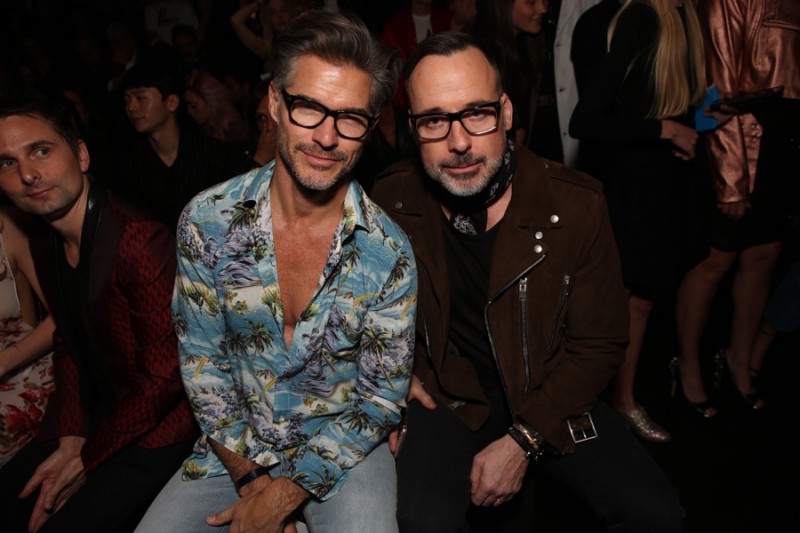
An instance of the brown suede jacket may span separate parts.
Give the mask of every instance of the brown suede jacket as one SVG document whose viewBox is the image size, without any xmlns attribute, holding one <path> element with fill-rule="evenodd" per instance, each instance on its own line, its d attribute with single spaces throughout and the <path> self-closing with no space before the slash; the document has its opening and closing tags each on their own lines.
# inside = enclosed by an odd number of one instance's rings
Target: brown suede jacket
<svg viewBox="0 0 800 533">
<path fill-rule="evenodd" d="M 512 198 L 497 232 L 490 271 L 489 300 L 484 311 L 494 358 L 498 365 L 508 403 L 515 419 L 535 429 L 557 453 L 570 453 L 575 448 L 566 421 L 591 410 L 624 357 L 628 331 L 627 303 L 621 278 L 619 261 L 600 184 L 584 174 L 542 159 L 523 148 L 518 148 L 517 166 L 512 187 Z M 490 410 L 473 366 L 464 358 L 448 352 L 449 319 L 451 306 L 441 209 L 418 162 L 408 160 L 390 167 L 376 183 L 372 196 L 409 235 L 416 256 L 419 279 L 415 373 L 439 403 L 450 407 L 474 431 L 485 421 Z"/>
<path fill-rule="evenodd" d="M 800 3 L 796 0 L 707 0 L 698 4 L 699 14 L 706 30 L 706 61 L 709 80 L 719 88 L 722 97 L 731 97 L 779 86 L 784 86 L 783 98 L 800 99 L 800 69 L 797 64 L 800 53 Z M 746 200 L 753 191 L 762 130 L 755 116 L 748 113 L 737 116 L 707 136 L 717 197 L 718 202 L 734 202 Z"/>
</svg>

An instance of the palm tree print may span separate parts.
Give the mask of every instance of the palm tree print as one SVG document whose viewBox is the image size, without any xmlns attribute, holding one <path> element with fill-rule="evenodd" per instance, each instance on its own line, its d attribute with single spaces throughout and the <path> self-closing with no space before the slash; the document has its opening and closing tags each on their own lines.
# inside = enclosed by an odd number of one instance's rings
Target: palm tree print
<svg viewBox="0 0 800 533">
<path fill-rule="evenodd" d="M 273 339 L 272 335 L 266 326 L 259 322 L 248 319 L 246 319 L 248 326 L 247 332 L 245 337 L 245 341 L 250 348 L 256 353 L 260 353 L 271 347 L 273 343 Z"/>
<path fill-rule="evenodd" d="M 185 478 L 226 475 L 226 469 L 207 444 L 212 437 L 244 457 L 259 464 L 280 463 L 288 476 L 323 500 L 336 493 L 347 470 L 362 461 L 400 419 L 400 408 L 407 390 L 414 341 L 415 265 L 408 240 L 398 227 L 365 196 L 355 181 L 349 185 L 341 218 L 332 238 L 320 284 L 295 327 L 294 343 L 288 347 L 283 341 L 284 311 L 277 277 L 269 189 L 274 163 L 209 189 L 187 207 L 179 223 L 179 274 L 173 307 L 175 331 L 179 336 L 182 375 L 192 410 L 206 438 L 200 440 L 185 466 Z"/>
<path fill-rule="evenodd" d="M 256 215 L 256 202 L 253 200 L 248 200 L 246 201 L 237 201 L 232 208 L 233 212 L 229 224 L 229 231 L 233 232 L 238 229 L 244 229 L 250 227 Z"/>
</svg>

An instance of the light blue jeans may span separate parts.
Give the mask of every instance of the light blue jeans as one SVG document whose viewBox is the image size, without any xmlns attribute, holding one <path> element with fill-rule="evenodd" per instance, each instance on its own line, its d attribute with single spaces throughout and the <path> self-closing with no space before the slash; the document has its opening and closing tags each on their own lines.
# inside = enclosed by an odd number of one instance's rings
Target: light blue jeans
<svg viewBox="0 0 800 533">
<path fill-rule="evenodd" d="M 398 533 L 396 517 L 396 482 L 395 463 L 387 444 L 383 443 L 370 453 L 365 460 L 349 471 L 347 479 L 338 493 L 324 502 L 311 498 L 302 509 L 308 529 L 312 533 L 339 533 L 351 531 L 363 531 L 373 533 Z M 212 527 L 206 523 L 205 518 L 232 505 L 238 498 L 229 475 L 197 480 L 182 481 L 180 469 L 168 482 L 151 505 L 134 533 L 220 533 L 228 531 L 228 527 Z M 277 465 L 270 474 L 274 477 L 280 475 L 281 466 Z"/>
</svg>

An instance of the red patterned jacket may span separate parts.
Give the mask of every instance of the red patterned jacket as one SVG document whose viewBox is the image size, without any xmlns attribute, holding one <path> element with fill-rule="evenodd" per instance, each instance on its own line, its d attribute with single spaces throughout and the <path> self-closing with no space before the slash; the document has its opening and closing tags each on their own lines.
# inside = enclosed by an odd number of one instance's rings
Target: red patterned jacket
<svg viewBox="0 0 800 533">
<path fill-rule="evenodd" d="M 178 369 L 177 343 L 171 319 L 171 299 L 176 267 L 175 240 L 167 228 L 94 185 L 90 191 L 81 244 L 81 262 L 90 261 L 88 269 L 80 269 L 80 303 L 66 306 L 60 287 L 57 265 L 62 241 L 52 229 L 31 242 L 38 276 L 56 322 L 54 362 L 56 390 L 51 398 L 43 433 L 57 437 L 75 435 L 88 438 L 81 453 L 85 469 L 89 473 L 105 460 L 130 445 L 146 448 L 157 448 L 193 439 L 197 431 L 182 385 Z M 83 358 L 76 353 L 77 341 L 66 315 L 78 306 L 87 334 L 84 344 L 103 360 L 113 400 L 110 411 L 93 430 L 87 426 L 86 398 L 81 399 L 81 377 L 78 370 Z M 84 379 L 95 379 L 84 372 Z"/>
</svg>

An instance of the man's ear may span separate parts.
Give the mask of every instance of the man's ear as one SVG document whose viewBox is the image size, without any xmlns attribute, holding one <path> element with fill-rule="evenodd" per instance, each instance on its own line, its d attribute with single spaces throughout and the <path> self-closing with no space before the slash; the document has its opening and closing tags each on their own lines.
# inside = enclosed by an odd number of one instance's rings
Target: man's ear
<svg viewBox="0 0 800 533">
<path fill-rule="evenodd" d="M 272 120 L 278 123 L 279 113 L 279 96 L 274 84 L 270 83 L 268 91 L 269 105 L 269 110 Z"/>
<path fill-rule="evenodd" d="M 86 173 L 88 171 L 90 164 L 90 157 L 87 146 L 83 140 L 79 140 L 77 146 L 77 154 L 80 167 L 82 173 Z"/>
<path fill-rule="evenodd" d="M 167 96 L 166 100 L 167 109 L 171 112 L 176 112 L 180 104 L 180 98 L 177 94 L 172 94 Z"/>
<path fill-rule="evenodd" d="M 509 131 L 511 129 L 513 121 L 513 105 L 510 99 L 506 93 L 503 93 L 500 98 L 501 104 L 501 108 L 500 112 L 504 122 L 505 131 Z"/>
</svg>

